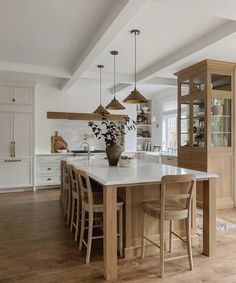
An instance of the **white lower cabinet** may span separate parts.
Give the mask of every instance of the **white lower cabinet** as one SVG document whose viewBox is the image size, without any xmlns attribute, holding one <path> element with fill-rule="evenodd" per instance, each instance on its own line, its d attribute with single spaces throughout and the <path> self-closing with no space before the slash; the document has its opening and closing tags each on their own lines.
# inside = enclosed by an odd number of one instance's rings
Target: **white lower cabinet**
<svg viewBox="0 0 236 283">
<path fill-rule="evenodd" d="M 0 189 L 6 189 L 30 187 L 32 186 L 32 160 L 30 159 L 19 159 L 15 158 L 17 159 L 12 159 L 0 160 Z"/>
<path fill-rule="evenodd" d="M 54 156 L 50 155 L 46 156 L 42 156 L 38 155 L 37 157 L 36 155 L 36 185 L 37 189 L 39 187 L 43 188 L 49 186 L 59 186 L 60 184 L 60 161 L 62 157 L 62 156 Z M 66 156 L 64 155 L 63 155 L 64 158 Z"/>
<path fill-rule="evenodd" d="M 36 183 L 35 185 L 37 189 L 41 189 L 46 188 L 51 186 L 56 187 L 60 186 L 60 160 L 65 157 L 72 157 L 74 161 L 75 160 L 79 161 L 80 160 L 87 160 L 87 155 L 77 156 L 72 155 L 74 154 L 53 155 L 48 154 L 50 155 L 36 155 Z M 90 159 L 104 159 L 105 154 L 92 154 Z"/>
<path fill-rule="evenodd" d="M 176 166 L 178 165 L 177 156 L 163 155 L 161 157 L 161 163 L 167 165 Z"/>
</svg>

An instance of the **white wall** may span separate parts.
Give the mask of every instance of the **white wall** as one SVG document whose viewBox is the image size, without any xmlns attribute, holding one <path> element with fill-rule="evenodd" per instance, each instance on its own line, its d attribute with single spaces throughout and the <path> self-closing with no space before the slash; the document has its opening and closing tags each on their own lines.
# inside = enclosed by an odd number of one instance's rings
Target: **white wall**
<svg viewBox="0 0 236 283">
<path fill-rule="evenodd" d="M 169 87 L 169 88 L 164 89 L 157 92 L 157 93 L 152 95 L 153 107 L 153 117 L 154 115 L 156 117 L 156 121 L 153 126 L 153 135 L 152 144 L 155 145 L 162 145 L 162 126 L 163 106 L 163 102 L 168 100 L 177 98 L 177 89 L 173 87 Z M 159 126 L 157 127 L 156 125 L 158 124 Z"/>
<path fill-rule="evenodd" d="M 35 141 L 35 153 L 50 153 L 51 149 L 50 140 L 54 126 L 55 121 L 47 118 L 47 111 L 66 112 L 82 112 L 91 113 L 96 109 L 99 103 L 99 89 L 98 82 L 94 81 L 80 80 L 76 86 L 67 94 L 62 93 L 57 85 L 42 83 L 37 84 L 35 90 L 35 134 L 36 132 Z M 135 136 L 134 132 L 130 132 L 126 135 L 125 144 L 125 150 L 134 151 L 136 146 Z M 113 111 L 113 113 L 120 114 L 128 114 L 131 118 L 135 119 L 135 109 L 134 105 L 128 105 L 126 110 L 120 111 Z M 112 97 L 110 93 L 104 89 L 103 94 L 103 104 L 106 105 Z"/>
</svg>

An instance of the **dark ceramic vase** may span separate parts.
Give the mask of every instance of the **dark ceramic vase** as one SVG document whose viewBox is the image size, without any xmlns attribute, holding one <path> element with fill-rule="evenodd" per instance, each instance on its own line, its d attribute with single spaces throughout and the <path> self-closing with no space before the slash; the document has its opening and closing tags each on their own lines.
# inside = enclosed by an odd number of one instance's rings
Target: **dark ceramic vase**
<svg viewBox="0 0 236 283">
<path fill-rule="evenodd" d="M 106 154 L 108 159 L 109 165 L 110 166 L 117 166 L 118 162 L 122 152 L 122 149 L 120 145 L 116 144 L 113 144 L 106 147 Z"/>
</svg>

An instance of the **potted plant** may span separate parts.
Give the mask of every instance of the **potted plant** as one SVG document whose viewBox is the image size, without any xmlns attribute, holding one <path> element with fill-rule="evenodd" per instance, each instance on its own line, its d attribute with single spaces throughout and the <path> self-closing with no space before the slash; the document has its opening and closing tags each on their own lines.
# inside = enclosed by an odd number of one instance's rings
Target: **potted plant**
<svg viewBox="0 0 236 283">
<path fill-rule="evenodd" d="M 105 114 L 102 115 L 102 120 L 101 125 L 99 125 L 93 121 L 89 121 L 88 125 L 91 127 L 94 134 L 97 139 L 104 139 L 106 146 L 106 152 L 108 160 L 110 166 L 117 166 L 120 156 L 122 152 L 122 148 L 119 144 L 120 139 L 125 135 L 128 131 L 137 129 L 136 128 L 136 122 L 132 120 L 127 116 L 126 116 L 124 121 L 119 121 L 117 122 L 108 120 L 108 116 Z"/>
</svg>

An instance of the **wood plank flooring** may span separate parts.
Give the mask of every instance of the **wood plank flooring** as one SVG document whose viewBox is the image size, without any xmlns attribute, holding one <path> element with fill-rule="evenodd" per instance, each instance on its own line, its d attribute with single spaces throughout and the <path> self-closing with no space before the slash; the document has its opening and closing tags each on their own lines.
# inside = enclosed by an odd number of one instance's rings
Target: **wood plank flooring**
<svg viewBox="0 0 236 283">
<path fill-rule="evenodd" d="M 73 236 L 65 226 L 60 205 L 58 200 L 59 194 L 59 190 L 44 190 L 36 193 L 28 192 L 22 193 L 0 194 L 0 283 L 15 282 L 19 283 L 26 282 L 34 283 L 57 282 L 99 283 L 106 282 L 103 278 L 102 250 L 100 241 L 94 244 L 91 258 L 91 262 L 88 266 L 84 262 L 84 251 L 79 253 L 78 248 L 78 244 L 73 241 Z M 192 272 L 188 270 L 188 264 L 187 259 L 176 260 L 166 263 L 166 275 L 164 279 L 157 278 L 159 272 L 158 261 L 158 257 L 148 257 L 143 260 L 138 259 L 130 260 L 118 260 L 118 266 L 119 280 L 111 282 L 144 283 L 174 282 L 181 283 L 189 282 L 193 283 L 203 282 L 236 283 L 236 231 L 232 232 L 217 233 L 217 253 L 216 257 L 210 259 L 204 256 L 200 255 L 198 250 L 195 246 L 194 253 L 194 269 Z M 222 210 L 218 216 L 236 223 L 236 209 Z"/>
</svg>

